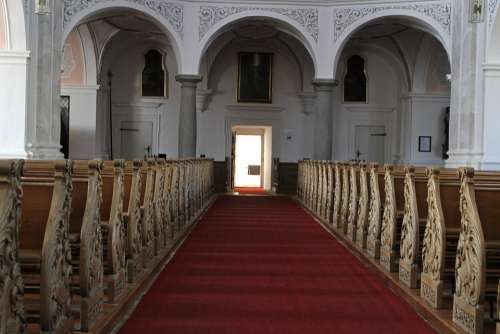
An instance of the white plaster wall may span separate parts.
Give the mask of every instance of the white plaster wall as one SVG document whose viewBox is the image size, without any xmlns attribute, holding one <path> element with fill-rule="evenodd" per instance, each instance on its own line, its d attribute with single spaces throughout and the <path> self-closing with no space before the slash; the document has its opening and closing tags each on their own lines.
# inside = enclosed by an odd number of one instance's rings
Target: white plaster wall
<svg viewBox="0 0 500 334">
<path fill-rule="evenodd" d="M 341 60 L 337 78 L 341 84 L 334 90 L 334 101 L 333 105 L 334 121 L 333 127 L 334 131 L 334 145 L 333 154 L 334 160 L 350 160 L 355 158 L 354 137 L 354 126 L 359 125 L 382 125 L 386 127 L 386 161 L 392 162 L 394 151 L 392 144 L 395 135 L 393 130 L 398 102 L 401 80 L 396 70 L 386 58 L 371 51 L 358 47 L 351 48 L 347 47 Z M 346 59 L 354 54 L 358 54 L 364 58 L 367 77 L 367 103 L 343 103 L 343 78 L 345 74 Z"/>
<path fill-rule="evenodd" d="M 153 154 L 165 153 L 170 157 L 177 157 L 178 149 L 178 127 L 180 96 L 180 86 L 175 80 L 177 64 L 174 54 L 170 46 L 162 41 L 135 37 L 122 32 L 113 39 L 108 47 L 108 51 L 104 56 L 103 68 L 101 72 L 101 82 L 107 83 L 106 75 L 109 70 L 113 73 L 112 86 L 113 119 L 118 119 L 113 125 L 115 131 L 120 125 L 118 120 L 153 119 L 158 130 L 158 141 L 154 146 Z M 141 81 L 144 62 L 143 55 L 152 48 L 162 51 L 166 56 L 166 68 L 168 72 L 168 98 L 142 98 L 141 93 Z M 105 98 L 100 105 L 100 112 L 108 115 L 109 103 Z M 119 138 L 119 132 L 114 131 L 114 152 L 119 152 L 118 142 Z M 109 128 L 105 127 L 104 137 L 109 137 Z"/>
<path fill-rule="evenodd" d="M 223 49 L 215 60 L 209 78 L 209 88 L 213 90 L 214 94 L 206 111 L 198 114 L 198 153 L 205 154 L 218 160 L 223 160 L 230 152 L 230 134 L 228 124 L 237 125 L 253 125 L 272 126 L 273 148 L 273 157 L 279 157 L 282 162 L 293 161 L 312 155 L 312 149 L 310 145 L 312 134 L 308 125 L 313 122 L 313 118 L 302 113 L 302 109 L 298 95 L 303 90 L 298 65 L 292 58 L 287 50 L 279 47 L 277 43 L 235 42 Z M 237 104 L 236 93 L 238 58 L 238 52 L 257 52 L 274 52 L 273 85 L 273 101 L 272 105 L 260 104 Z M 303 80 L 311 82 L 312 77 Z M 286 135 L 291 137 L 288 141 Z"/>
</svg>

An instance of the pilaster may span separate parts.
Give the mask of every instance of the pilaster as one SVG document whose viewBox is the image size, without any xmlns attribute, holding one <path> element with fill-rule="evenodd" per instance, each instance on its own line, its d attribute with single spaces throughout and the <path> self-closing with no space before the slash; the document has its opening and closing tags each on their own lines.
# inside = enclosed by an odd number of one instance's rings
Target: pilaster
<svg viewBox="0 0 500 334">
<path fill-rule="evenodd" d="M 314 118 L 314 151 L 313 158 L 316 160 L 330 160 L 332 156 L 332 140 L 333 136 L 332 134 L 333 130 L 332 117 L 332 96 L 333 88 L 339 84 L 336 80 L 326 79 L 317 79 L 312 82 L 317 95 L 316 102 L 316 110 Z"/>
<path fill-rule="evenodd" d="M 187 157 L 196 157 L 197 137 L 197 117 L 196 113 L 197 99 L 196 89 L 198 84 L 202 79 L 202 77 L 197 75 L 177 75 L 176 79 L 181 85 L 181 99 L 179 121 L 179 147 L 178 156 L 182 158 Z"/>
</svg>

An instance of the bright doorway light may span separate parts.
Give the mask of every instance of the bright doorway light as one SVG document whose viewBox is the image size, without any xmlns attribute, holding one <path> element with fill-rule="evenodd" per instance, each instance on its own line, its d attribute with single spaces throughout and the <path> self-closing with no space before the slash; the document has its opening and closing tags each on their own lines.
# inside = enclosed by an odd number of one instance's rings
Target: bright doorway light
<svg viewBox="0 0 500 334">
<path fill-rule="evenodd" d="M 235 149 L 235 166 L 234 183 L 235 187 L 262 187 L 262 135 L 252 135 L 236 134 Z"/>
</svg>

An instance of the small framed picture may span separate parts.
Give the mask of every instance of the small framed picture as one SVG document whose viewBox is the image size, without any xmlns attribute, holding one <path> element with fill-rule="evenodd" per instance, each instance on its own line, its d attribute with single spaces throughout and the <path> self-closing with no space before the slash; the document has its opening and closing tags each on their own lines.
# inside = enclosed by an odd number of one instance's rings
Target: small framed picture
<svg viewBox="0 0 500 334">
<path fill-rule="evenodd" d="M 418 151 L 421 152 L 431 152 L 432 139 L 431 136 L 419 136 L 419 142 Z"/>
</svg>

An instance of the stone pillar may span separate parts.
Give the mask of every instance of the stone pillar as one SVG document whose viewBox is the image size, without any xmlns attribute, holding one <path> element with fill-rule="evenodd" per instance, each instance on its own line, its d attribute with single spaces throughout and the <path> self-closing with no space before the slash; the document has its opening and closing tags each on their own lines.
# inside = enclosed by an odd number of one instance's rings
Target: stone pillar
<svg viewBox="0 0 500 334">
<path fill-rule="evenodd" d="M 333 88 L 339 83 L 335 80 L 325 79 L 315 79 L 313 83 L 317 96 L 316 101 L 316 107 L 314 121 L 314 148 L 313 159 L 318 160 L 330 160 L 332 155 L 332 140 L 333 136 L 332 121 L 332 94 Z"/>
<path fill-rule="evenodd" d="M 31 52 L 31 58 L 28 71 L 28 100 L 26 125 L 27 129 L 27 153 L 29 158 L 54 159 L 64 157 L 60 151 L 60 89 L 62 45 L 63 0 L 55 0 L 44 3 L 33 1 L 28 2 L 27 12 L 29 48 Z"/>
<path fill-rule="evenodd" d="M 197 121 L 196 116 L 197 97 L 196 93 L 197 83 L 201 81 L 203 77 L 196 75 L 177 75 L 176 80 L 181 83 L 181 99 L 179 121 L 179 144 L 178 157 L 196 157 L 197 137 Z"/>
<path fill-rule="evenodd" d="M 453 2 L 452 20 L 451 91 L 449 141 L 449 158 L 446 162 L 446 166 L 450 167 L 467 166 L 478 167 L 482 156 L 483 109 L 481 96 L 484 90 L 482 74 L 478 65 L 483 62 L 485 44 L 484 46 L 485 23 L 473 23 L 469 21 L 470 11 L 469 1 L 461 0 Z"/>
</svg>

